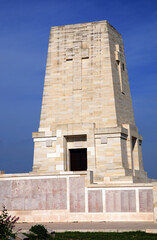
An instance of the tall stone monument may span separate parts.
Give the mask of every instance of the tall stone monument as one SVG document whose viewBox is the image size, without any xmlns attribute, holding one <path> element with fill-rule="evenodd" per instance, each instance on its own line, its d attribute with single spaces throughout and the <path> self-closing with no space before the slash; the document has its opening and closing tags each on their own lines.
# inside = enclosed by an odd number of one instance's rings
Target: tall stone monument
<svg viewBox="0 0 157 240">
<path fill-rule="evenodd" d="M 135 124 L 125 58 L 122 37 L 107 21 L 62 26 L 51 28 L 46 69 L 40 124 L 38 131 L 33 133 L 34 145 L 34 157 L 33 168 L 30 173 L 14 174 L 0 174 L 0 209 L 4 203 L 10 213 L 19 216 L 21 222 L 52 222 L 91 221 L 152 221 L 157 222 L 157 182 L 153 183 L 144 171 L 143 167 L 141 147 L 142 139 Z"/>
<path fill-rule="evenodd" d="M 94 182 L 112 181 L 143 182 L 148 181 L 147 176 L 143 168 L 141 147 L 142 141 L 142 137 L 138 132 L 135 123 L 128 79 L 123 43 L 121 35 L 105 20 L 100 22 L 96 22 L 63 26 L 55 27 L 51 28 L 48 51 L 43 98 L 39 130 L 33 133 L 34 143 L 35 141 L 33 172 L 43 172 L 58 173 L 68 171 L 92 171 Z"/>
</svg>

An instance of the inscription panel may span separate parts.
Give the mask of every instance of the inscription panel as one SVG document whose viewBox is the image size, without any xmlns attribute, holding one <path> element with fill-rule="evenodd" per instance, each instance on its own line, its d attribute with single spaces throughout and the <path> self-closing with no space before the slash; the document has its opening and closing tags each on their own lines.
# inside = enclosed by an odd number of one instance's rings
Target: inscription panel
<svg viewBox="0 0 157 240">
<path fill-rule="evenodd" d="M 85 210 L 85 181 L 84 177 L 71 177 L 69 178 L 70 198 L 70 212 L 84 212 Z"/>
<path fill-rule="evenodd" d="M 153 212 L 153 193 L 151 189 L 140 189 L 139 192 L 139 211 L 142 212 Z"/>
<path fill-rule="evenodd" d="M 47 210 L 66 209 L 67 207 L 67 187 L 66 178 L 53 178 L 51 179 L 38 179 L 18 180 L 14 180 L 0 181 L 0 206 L 1 210 L 4 204 L 8 210 Z"/>
<path fill-rule="evenodd" d="M 103 212 L 102 194 L 102 190 L 89 190 L 88 193 L 88 211 L 91 212 Z"/>
<path fill-rule="evenodd" d="M 51 181 L 48 181 L 48 191 L 46 197 L 46 209 L 66 209 L 67 207 L 67 187 L 66 178 L 59 178 L 61 179 L 55 178 L 57 179 L 51 179 Z"/>
<path fill-rule="evenodd" d="M 136 205 L 135 190 L 107 190 L 106 193 L 106 211 L 109 212 L 135 212 L 136 210 Z"/>
</svg>

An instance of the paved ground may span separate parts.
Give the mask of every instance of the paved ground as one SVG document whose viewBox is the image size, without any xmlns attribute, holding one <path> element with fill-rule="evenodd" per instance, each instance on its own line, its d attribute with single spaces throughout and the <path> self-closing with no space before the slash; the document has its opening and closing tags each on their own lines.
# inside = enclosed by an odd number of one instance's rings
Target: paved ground
<svg viewBox="0 0 157 240">
<path fill-rule="evenodd" d="M 74 231 L 87 231 L 94 232 L 98 231 L 105 232 L 115 232 L 134 231 L 141 231 L 157 233 L 157 225 L 156 223 L 144 222 L 85 222 L 81 223 L 75 222 L 77 223 L 74 222 L 70 223 L 39 223 L 39 224 L 43 224 L 48 230 L 49 232 L 56 231 L 54 232 Z M 29 228 L 33 225 L 37 224 L 38 223 L 20 223 L 16 224 L 16 230 L 21 229 L 24 231 L 28 231 Z"/>
</svg>

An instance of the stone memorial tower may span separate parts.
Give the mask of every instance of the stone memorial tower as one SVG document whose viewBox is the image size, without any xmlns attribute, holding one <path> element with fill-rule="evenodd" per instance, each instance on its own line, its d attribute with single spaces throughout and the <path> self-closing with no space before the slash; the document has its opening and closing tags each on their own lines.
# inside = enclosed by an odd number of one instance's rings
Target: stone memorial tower
<svg viewBox="0 0 157 240">
<path fill-rule="evenodd" d="M 127 72 L 123 43 L 121 35 L 106 21 L 70 25 L 55 27 L 51 27 L 50 35 L 44 87 L 39 131 L 33 133 L 34 143 L 34 154 L 33 173 L 44 173 L 61 174 L 65 172 L 73 173 L 85 171 L 89 173 L 91 181 L 96 182 L 148 182 L 147 174 L 144 171 L 143 167 L 141 147 L 143 137 L 139 134 L 135 124 Z"/>
<path fill-rule="evenodd" d="M 41 114 L 38 132 L 33 132 L 34 146 L 34 158 L 33 169 L 30 173 L 10 174 L 0 173 L 0 210 L 4 204 L 12 215 L 20 216 L 20 222 L 38 222 L 111 221 L 152 221 L 157 222 L 157 183 L 148 178 L 143 168 L 141 148 L 142 138 L 139 134 L 135 124 L 128 79 L 127 70 L 122 39 L 120 34 L 106 21 L 62 26 L 51 28 L 49 44 Z"/>
</svg>

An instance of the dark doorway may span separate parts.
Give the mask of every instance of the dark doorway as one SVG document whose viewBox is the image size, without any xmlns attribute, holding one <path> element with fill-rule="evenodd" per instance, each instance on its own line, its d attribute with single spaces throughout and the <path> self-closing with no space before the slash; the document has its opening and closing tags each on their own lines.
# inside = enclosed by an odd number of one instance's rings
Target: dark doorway
<svg viewBox="0 0 157 240">
<path fill-rule="evenodd" d="M 70 149 L 70 170 L 73 171 L 86 171 L 87 169 L 87 149 Z"/>
</svg>

